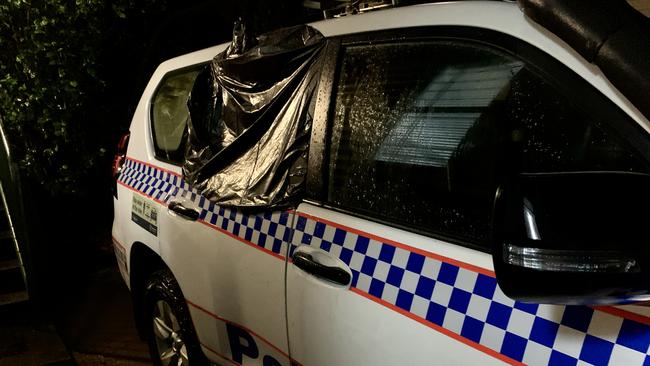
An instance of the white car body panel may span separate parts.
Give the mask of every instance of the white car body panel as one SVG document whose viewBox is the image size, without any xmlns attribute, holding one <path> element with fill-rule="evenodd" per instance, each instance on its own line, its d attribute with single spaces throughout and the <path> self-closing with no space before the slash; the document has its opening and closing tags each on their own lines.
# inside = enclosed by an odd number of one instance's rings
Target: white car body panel
<svg viewBox="0 0 650 366">
<path fill-rule="evenodd" d="M 346 287 L 328 283 L 308 274 L 291 264 L 287 269 L 287 297 L 289 328 L 292 356 L 306 365 L 416 365 L 429 364 L 433 361 L 442 365 L 488 365 L 503 364 L 501 360 L 482 351 L 467 346 L 460 337 L 452 338 L 449 332 L 432 331 L 420 318 L 406 312 L 398 312 L 395 307 L 382 306 L 359 292 L 351 291 Z M 301 204 L 297 211 L 299 215 L 307 215 L 331 222 L 338 223 L 394 241 L 404 243 L 411 243 L 414 248 L 429 252 L 444 253 L 451 258 L 472 258 L 486 269 L 492 269 L 491 258 L 483 253 L 405 231 L 379 224 L 308 204 Z M 301 236 L 296 231 L 293 244 L 299 244 Z M 318 309 L 318 311 L 309 311 L 305 309 Z"/>
<path fill-rule="evenodd" d="M 322 256 L 338 258 L 345 249 L 352 252 L 348 269 L 361 273 L 358 281 L 350 286 L 333 285 L 306 273 L 291 264 L 287 269 L 287 299 L 289 339 L 292 357 L 308 365 L 357 365 L 425 364 L 435 360 L 443 365 L 496 363 L 537 365 L 558 364 L 585 359 L 593 361 L 599 356 L 587 356 L 595 351 L 593 344 L 585 345 L 585 339 L 594 337 L 604 340 L 603 347 L 612 346 L 608 360 L 611 365 L 643 364 L 646 356 L 640 350 L 622 346 L 624 329 L 636 326 L 630 321 L 639 322 L 640 329 L 650 324 L 649 319 L 609 307 L 596 307 L 537 304 L 526 304 L 509 299 L 498 287 L 488 254 L 461 247 L 352 216 L 303 202 L 296 212 L 298 218 L 292 242 L 298 252 L 303 247 L 319 248 L 326 243 Z M 426 257 L 419 268 L 409 268 L 413 254 Z M 386 246 L 394 248 L 395 254 L 386 260 L 380 254 Z M 367 247 L 360 250 L 355 247 L 359 237 L 370 239 Z M 396 268 L 403 269 L 395 283 L 391 281 L 391 272 Z M 377 263 L 368 271 L 363 271 L 368 257 Z M 345 233 L 337 248 L 335 236 L 339 230 Z M 464 345 L 462 354 L 455 353 L 453 343 Z M 650 341 L 639 328 L 639 343 Z M 407 295 L 407 306 L 399 304 L 402 293 Z M 421 325 L 434 331 L 420 335 Z M 378 293 L 372 290 L 375 281 L 382 286 Z M 427 291 L 422 283 L 432 284 Z M 478 258 L 476 262 L 467 261 L 471 257 Z M 319 235 L 315 227 L 322 224 Z"/>
<path fill-rule="evenodd" d="M 174 224 L 169 225 L 169 233 L 160 232 L 162 237 L 167 237 L 170 244 L 162 255 L 163 259 L 171 268 L 175 268 L 174 274 L 182 288 L 192 316 L 197 328 L 201 329 L 200 340 L 208 350 L 207 355 L 229 349 L 225 320 L 243 328 L 248 324 L 255 324 L 254 332 L 258 348 L 265 354 L 272 354 L 276 360 L 287 360 L 288 346 L 285 327 L 284 282 L 285 262 L 283 258 L 278 258 L 244 244 L 238 240 L 222 234 L 211 227 L 177 218 Z M 278 352 L 271 347 L 278 347 L 283 353 Z M 199 324 L 208 325 L 207 327 L 199 328 Z M 177 242 L 183 245 L 170 245 Z M 175 214 L 168 212 L 169 217 Z"/>
<path fill-rule="evenodd" d="M 238 236 L 231 233 L 236 222 L 242 223 L 243 214 L 234 215 L 235 219 L 223 224 L 230 211 L 222 215 L 217 213 L 221 210 L 191 191 L 176 172 L 163 170 L 153 164 L 141 162 L 129 157 L 125 166 L 118 196 L 123 201 L 124 193 L 132 191 L 126 186 L 137 187 L 143 185 L 139 192 L 133 194 L 149 198 L 154 201 L 158 211 L 158 236 L 147 240 L 160 243 L 159 255 L 172 272 L 181 288 L 206 355 L 214 360 L 233 359 L 226 324 L 245 331 L 254 338 L 261 356 L 270 357 L 282 364 L 289 365 L 284 298 L 284 284 L 285 256 L 259 247 L 244 239 L 244 230 Z M 189 207 L 206 210 L 214 210 L 197 222 L 188 221 L 166 208 L 171 201 L 182 201 Z M 277 235 L 289 234 L 289 224 L 292 220 L 292 213 L 276 213 L 283 216 L 288 228 L 278 228 Z M 133 232 L 153 236 L 129 220 Z M 261 364 L 262 357 L 245 359 L 247 364 Z M 286 253 L 286 242 L 277 252 Z M 249 239 L 258 241 L 259 231 Z M 255 324 L 255 329 L 249 329 L 245 324 Z M 172 178 L 173 184 L 166 183 L 168 177 Z M 261 225 L 261 230 L 265 229 L 267 221 Z M 164 193 L 168 186 L 172 188 Z"/>
</svg>

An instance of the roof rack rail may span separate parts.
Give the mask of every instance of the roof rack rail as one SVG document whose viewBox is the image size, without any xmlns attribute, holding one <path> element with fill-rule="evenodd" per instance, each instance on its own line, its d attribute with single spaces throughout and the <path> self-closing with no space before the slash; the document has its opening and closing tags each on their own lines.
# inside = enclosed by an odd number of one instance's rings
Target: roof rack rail
<svg viewBox="0 0 650 366">
<path fill-rule="evenodd" d="M 377 10 L 385 8 L 398 6 L 399 0 L 303 0 L 303 6 L 312 9 L 321 10 L 325 19 L 334 18 Z"/>
</svg>

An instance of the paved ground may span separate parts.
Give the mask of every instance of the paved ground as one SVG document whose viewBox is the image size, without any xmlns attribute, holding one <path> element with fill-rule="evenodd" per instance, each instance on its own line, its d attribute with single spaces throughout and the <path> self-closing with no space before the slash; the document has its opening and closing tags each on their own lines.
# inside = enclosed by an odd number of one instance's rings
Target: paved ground
<svg viewBox="0 0 650 366">
<path fill-rule="evenodd" d="M 73 365 L 70 355 L 54 328 L 46 322 L 34 321 L 25 309 L 15 308 L 8 311 L 2 311 L 2 322 L 0 326 L 0 366 L 28 365 Z M 25 322 L 26 318 L 30 321 Z"/>
<path fill-rule="evenodd" d="M 54 323 L 62 339 L 69 349 L 79 353 L 100 355 L 116 358 L 121 358 L 145 362 L 149 360 L 149 356 L 146 344 L 139 339 L 135 329 L 130 294 L 120 276 L 116 266 L 110 266 L 93 273 L 88 280 L 88 284 L 84 290 L 72 295 L 76 297 L 65 301 L 66 305 L 57 311 L 57 315 Z"/>
<path fill-rule="evenodd" d="M 140 361 L 122 358 L 109 357 L 101 355 L 94 355 L 84 354 L 73 352 L 73 357 L 77 365 L 82 366 L 147 366 L 152 364 L 148 361 Z"/>
<path fill-rule="evenodd" d="M 109 265 L 94 272 L 69 291 L 63 292 L 58 304 L 45 319 L 26 304 L 17 304 L 0 310 L 0 366 L 75 366 L 138 366 L 151 365 L 146 344 L 138 338 L 135 328 L 129 293 L 119 274 L 115 265 Z"/>
</svg>

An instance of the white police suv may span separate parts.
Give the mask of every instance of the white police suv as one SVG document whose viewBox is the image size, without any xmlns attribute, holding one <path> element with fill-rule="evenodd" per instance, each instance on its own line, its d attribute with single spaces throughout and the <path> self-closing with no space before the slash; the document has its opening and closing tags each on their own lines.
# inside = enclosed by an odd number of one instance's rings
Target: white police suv
<svg viewBox="0 0 650 366">
<path fill-rule="evenodd" d="M 148 341 L 156 365 L 240 364 L 249 365 L 474 365 L 510 364 L 553 365 L 650 365 L 650 310 L 640 305 L 650 299 L 650 120 L 650 22 L 621 0 L 521 0 L 517 3 L 470 1 L 412 6 L 348 16 L 280 30 L 253 38 L 236 31 L 233 42 L 174 58 L 160 65 L 145 90 L 114 162 L 115 189 L 113 239 L 119 268 L 132 293 L 138 328 Z"/>
</svg>

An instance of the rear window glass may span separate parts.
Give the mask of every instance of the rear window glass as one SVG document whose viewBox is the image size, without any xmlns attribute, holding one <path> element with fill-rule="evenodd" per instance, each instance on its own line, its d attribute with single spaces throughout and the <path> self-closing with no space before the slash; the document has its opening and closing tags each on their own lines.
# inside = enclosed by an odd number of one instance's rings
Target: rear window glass
<svg viewBox="0 0 650 366">
<path fill-rule="evenodd" d="M 196 77 L 202 66 L 184 70 L 170 74 L 164 78 L 155 94 L 152 105 L 152 111 L 151 115 L 155 149 L 157 157 L 162 160 L 174 163 L 179 163 L 182 161 L 184 152 L 185 132 L 189 114 L 187 104 L 188 98 Z"/>
</svg>

